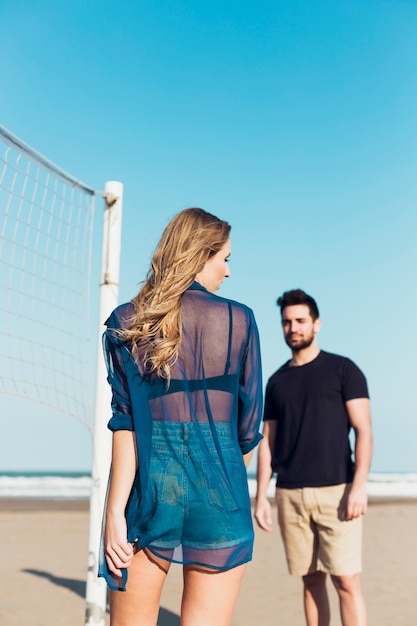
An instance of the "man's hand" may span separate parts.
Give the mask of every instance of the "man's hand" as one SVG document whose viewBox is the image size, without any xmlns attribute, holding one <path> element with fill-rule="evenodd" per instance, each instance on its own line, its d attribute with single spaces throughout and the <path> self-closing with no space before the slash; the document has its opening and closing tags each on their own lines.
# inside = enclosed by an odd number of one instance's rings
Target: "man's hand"
<svg viewBox="0 0 417 626">
<path fill-rule="evenodd" d="M 255 507 L 255 511 L 254 516 L 257 523 L 260 528 L 265 531 L 270 532 L 272 531 L 272 523 L 271 504 L 266 496 L 257 498 Z"/>
<path fill-rule="evenodd" d="M 345 516 L 345 520 L 350 520 L 366 514 L 367 508 L 368 500 L 366 492 L 366 486 L 362 487 L 356 487 L 353 483 L 348 495 L 346 503 Z"/>
</svg>

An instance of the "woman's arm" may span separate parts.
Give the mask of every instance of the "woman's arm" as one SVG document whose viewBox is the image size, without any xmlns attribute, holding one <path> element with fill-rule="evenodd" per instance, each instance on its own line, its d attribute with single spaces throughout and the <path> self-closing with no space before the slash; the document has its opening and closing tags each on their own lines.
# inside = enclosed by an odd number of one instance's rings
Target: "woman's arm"
<svg viewBox="0 0 417 626">
<path fill-rule="evenodd" d="M 125 509 L 130 494 L 137 468 L 137 458 L 134 431 L 118 430 L 113 433 L 112 465 L 105 519 L 105 526 L 104 549 L 109 570 L 117 576 L 121 576 L 121 569 L 129 566 L 134 554 L 132 545 L 127 540 L 127 529 L 125 515 Z"/>
<path fill-rule="evenodd" d="M 244 456 L 256 447 L 263 437 L 259 431 L 261 423 L 263 402 L 262 373 L 259 334 L 253 313 L 249 308 L 249 324 L 246 350 L 244 362 L 240 373 L 239 388 L 239 401 L 238 434 L 240 447 Z"/>
</svg>

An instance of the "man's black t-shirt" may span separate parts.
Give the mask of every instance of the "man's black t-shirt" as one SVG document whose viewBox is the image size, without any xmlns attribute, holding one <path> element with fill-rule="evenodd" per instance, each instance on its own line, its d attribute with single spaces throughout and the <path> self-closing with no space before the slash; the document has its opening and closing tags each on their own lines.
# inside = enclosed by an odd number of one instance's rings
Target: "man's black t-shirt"
<svg viewBox="0 0 417 626">
<path fill-rule="evenodd" d="M 270 377 L 266 390 L 264 413 L 264 420 L 277 420 L 277 431 L 272 453 L 272 470 L 278 474 L 277 486 L 285 488 L 316 487 L 352 482 L 354 467 L 349 437 L 350 424 L 344 402 L 352 399 L 369 397 L 366 379 L 360 369 L 348 358 L 322 351 L 313 361 L 301 366 L 290 366 L 288 361 Z"/>
</svg>

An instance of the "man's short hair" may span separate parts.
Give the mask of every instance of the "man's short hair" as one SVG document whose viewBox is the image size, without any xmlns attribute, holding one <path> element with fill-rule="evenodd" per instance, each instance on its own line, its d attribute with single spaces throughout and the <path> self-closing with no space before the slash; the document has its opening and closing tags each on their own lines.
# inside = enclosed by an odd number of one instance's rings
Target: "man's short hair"
<svg viewBox="0 0 417 626">
<path fill-rule="evenodd" d="M 300 305 L 304 305 L 308 306 L 310 314 L 314 322 L 319 316 L 319 310 L 316 302 L 313 297 L 309 295 L 300 289 L 294 289 L 284 292 L 277 300 L 277 304 L 280 308 L 282 317 L 284 309 L 289 306 Z"/>
</svg>

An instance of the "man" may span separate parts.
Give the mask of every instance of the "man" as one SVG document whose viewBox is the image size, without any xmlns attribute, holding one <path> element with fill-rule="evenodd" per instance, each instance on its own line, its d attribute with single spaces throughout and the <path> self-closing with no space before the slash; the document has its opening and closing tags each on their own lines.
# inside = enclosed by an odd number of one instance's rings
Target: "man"
<svg viewBox="0 0 417 626">
<path fill-rule="evenodd" d="M 367 626 L 366 610 L 359 579 L 361 568 L 362 518 L 367 508 L 366 484 L 371 460 L 372 442 L 369 396 L 365 376 L 350 359 L 322 351 L 317 344 L 320 321 L 318 307 L 313 298 L 300 289 L 284 292 L 277 302 L 280 308 L 284 338 L 292 353 L 292 358 L 273 374 L 268 382 L 265 396 L 263 440 L 260 445 L 258 455 L 255 519 L 260 527 L 268 532 L 272 530 L 271 506 L 266 494 L 272 473 L 277 473 L 276 497 L 279 523 L 290 574 L 302 576 L 304 591 L 304 606 L 307 626 L 327 626 L 331 623 L 325 576 L 329 573 L 339 597 L 342 626 Z M 348 434 L 352 427 L 355 435 L 354 463 Z"/>
</svg>

